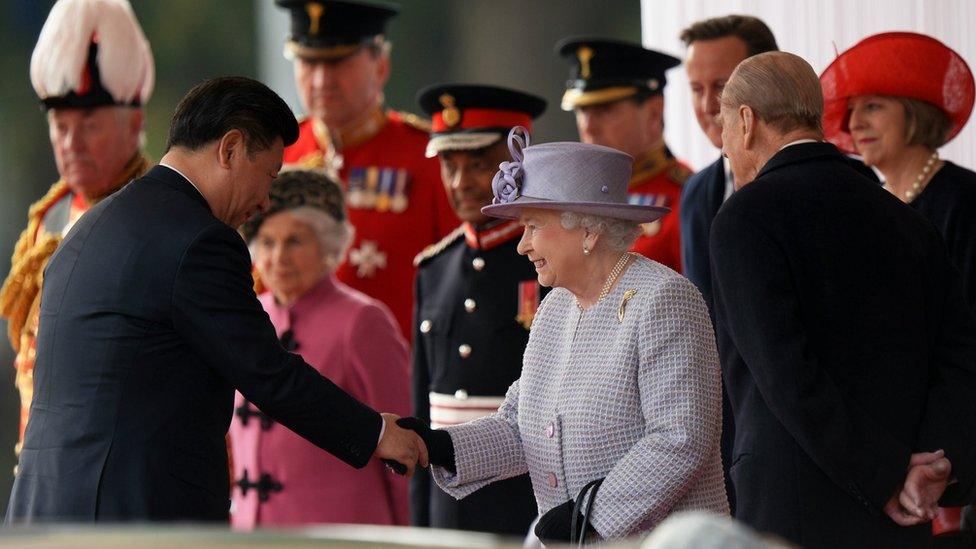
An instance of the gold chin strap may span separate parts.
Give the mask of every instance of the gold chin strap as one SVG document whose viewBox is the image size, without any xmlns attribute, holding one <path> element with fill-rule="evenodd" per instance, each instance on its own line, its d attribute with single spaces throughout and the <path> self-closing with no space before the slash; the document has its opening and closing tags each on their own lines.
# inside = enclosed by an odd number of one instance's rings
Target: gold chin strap
<svg viewBox="0 0 976 549">
<path fill-rule="evenodd" d="M 561 108 L 566 111 L 570 111 L 575 108 L 611 102 L 626 98 L 637 94 L 638 90 L 636 86 L 618 86 L 589 91 L 583 91 L 575 88 L 567 89 L 563 96 L 561 104 Z"/>
<path fill-rule="evenodd" d="M 353 54 L 363 47 L 363 44 L 359 44 L 341 45 L 323 48 L 308 47 L 292 41 L 287 41 L 284 46 L 284 50 L 283 54 L 286 59 L 292 60 L 299 58 L 311 61 L 326 61 L 337 60 Z"/>
</svg>

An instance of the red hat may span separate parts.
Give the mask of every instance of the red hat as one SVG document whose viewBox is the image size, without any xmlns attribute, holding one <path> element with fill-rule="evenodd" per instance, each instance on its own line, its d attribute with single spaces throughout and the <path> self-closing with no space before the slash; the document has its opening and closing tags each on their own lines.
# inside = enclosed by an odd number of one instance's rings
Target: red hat
<svg viewBox="0 0 976 549">
<path fill-rule="evenodd" d="M 864 95 L 898 96 L 929 102 L 945 113 L 953 123 L 945 141 L 950 140 L 960 132 L 972 112 L 976 93 L 973 74 L 963 58 L 943 43 L 929 36 L 910 32 L 887 32 L 866 38 L 838 56 L 820 76 L 824 99 L 824 132 L 827 139 L 843 150 L 855 152 L 848 126 L 848 98 Z"/>
</svg>

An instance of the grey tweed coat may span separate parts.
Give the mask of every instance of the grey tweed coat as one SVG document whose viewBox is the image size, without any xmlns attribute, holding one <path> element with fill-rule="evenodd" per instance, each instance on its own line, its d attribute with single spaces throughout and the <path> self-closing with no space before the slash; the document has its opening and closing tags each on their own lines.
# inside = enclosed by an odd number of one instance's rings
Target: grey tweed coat
<svg viewBox="0 0 976 549">
<path fill-rule="evenodd" d="M 591 523 L 603 539 L 619 538 L 646 532 L 676 510 L 699 509 L 728 514 L 719 446 L 721 427 L 721 376 L 709 314 L 699 293 L 688 280 L 659 264 L 639 256 L 622 276 L 612 293 L 582 313 L 569 290 L 558 288 L 549 293 L 538 310 L 525 352 L 522 377 L 511 386 L 497 413 L 472 422 L 447 428 L 455 445 L 457 474 L 438 467 L 431 468 L 439 487 L 459 499 L 492 482 L 529 472 L 540 514 L 576 496 L 586 482 L 606 476 L 593 505 Z"/>
</svg>

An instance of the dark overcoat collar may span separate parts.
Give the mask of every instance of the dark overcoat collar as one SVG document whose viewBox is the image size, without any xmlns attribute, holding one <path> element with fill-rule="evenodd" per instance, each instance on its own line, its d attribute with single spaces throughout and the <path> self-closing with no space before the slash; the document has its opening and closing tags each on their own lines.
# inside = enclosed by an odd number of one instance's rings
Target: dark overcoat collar
<svg viewBox="0 0 976 549">
<path fill-rule="evenodd" d="M 840 152 L 833 144 L 826 142 L 811 142 L 797 144 L 789 146 L 775 153 L 760 170 L 755 179 L 758 180 L 766 174 L 782 167 L 815 159 L 819 159 L 827 157 L 832 157 L 842 161 L 843 156 Z"/>
</svg>

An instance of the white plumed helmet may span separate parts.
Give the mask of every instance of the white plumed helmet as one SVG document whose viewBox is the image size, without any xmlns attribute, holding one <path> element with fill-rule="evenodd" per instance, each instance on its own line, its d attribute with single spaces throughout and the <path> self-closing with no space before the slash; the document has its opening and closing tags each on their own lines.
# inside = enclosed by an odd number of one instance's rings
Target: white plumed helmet
<svg viewBox="0 0 976 549">
<path fill-rule="evenodd" d="M 153 56 L 148 42 L 127 0 L 58 0 L 52 9 L 42 29 L 31 58 L 30 74 L 33 87 L 46 108 L 73 107 L 95 107 L 109 105 L 142 105 L 148 101 L 152 93 L 155 76 Z"/>
</svg>

